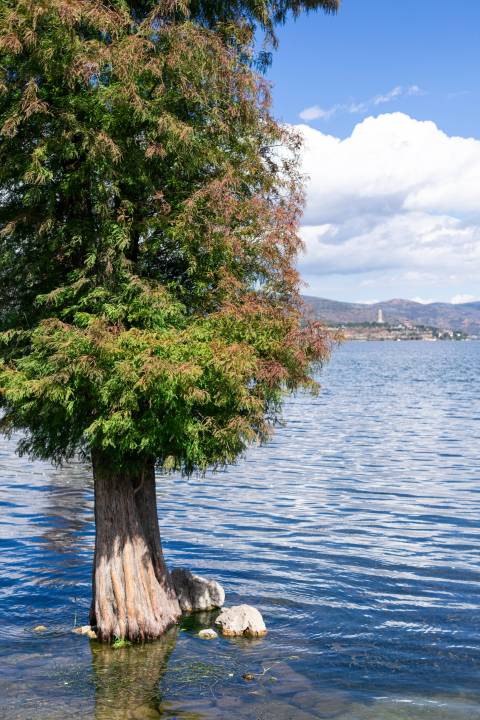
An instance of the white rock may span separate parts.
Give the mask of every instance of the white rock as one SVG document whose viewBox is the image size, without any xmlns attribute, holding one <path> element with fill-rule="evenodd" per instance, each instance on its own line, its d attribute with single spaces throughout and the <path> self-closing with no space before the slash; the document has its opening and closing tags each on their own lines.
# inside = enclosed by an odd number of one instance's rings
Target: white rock
<svg viewBox="0 0 480 720">
<path fill-rule="evenodd" d="M 171 573 L 173 583 L 182 612 L 187 613 L 191 612 L 206 611 L 222 607 L 225 600 L 225 593 L 222 587 L 218 582 L 195 575 L 183 568 L 174 568 Z"/>
<path fill-rule="evenodd" d="M 84 625 L 86 626 L 81 626 L 73 628 L 72 632 L 73 632 L 77 634 L 85 635 L 90 639 L 97 639 L 97 636 L 95 632 L 91 627 L 90 625 Z"/>
<path fill-rule="evenodd" d="M 203 639 L 208 639 L 206 640 L 214 639 L 218 637 L 218 634 L 212 629 L 204 629 L 200 631 L 199 630 L 198 636 Z"/>
<path fill-rule="evenodd" d="M 86 625 L 82 626 L 78 626 L 72 629 L 72 632 L 78 634 L 87 635 L 92 629 L 90 625 Z"/>
<path fill-rule="evenodd" d="M 243 604 L 241 605 L 224 609 L 216 619 L 215 624 L 220 626 L 222 634 L 226 636 L 239 636 L 260 637 L 268 633 L 261 614 L 256 608 Z"/>
</svg>

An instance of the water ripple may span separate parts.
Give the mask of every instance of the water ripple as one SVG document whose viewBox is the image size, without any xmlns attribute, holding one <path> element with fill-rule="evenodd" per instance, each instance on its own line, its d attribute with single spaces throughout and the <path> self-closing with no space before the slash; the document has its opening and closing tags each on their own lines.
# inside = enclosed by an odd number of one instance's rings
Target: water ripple
<svg viewBox="0 0 480 720">
<path fill-rule="evenodd" d="M 243 662 L 261 667 L 267 657 L 282 661 L 291 654 L 290 669 L 306 678 L 315 691 L 351 693 L 362 705 L 346 711 L 345 717 L 381 717 L 367 712 L 369 703 L 377 710 L 389 702 L 389 718 L 430 717 L 430 706 L 443 718 L 480 717 L 480 482 L 480 343 L 351 343 L 341 348 L 321 377 L 323 391 L 317 399 L 298 395 L 285 405 L 286 422 L 266 448 L 254 448 L 235 467 L 203 478 L 158 477 L 159 519 L 168 561 L 217 577 L 225 586 L 230 604 L 243 600 L 259 606 L 271 630 L 264 643 L 240 646 L 224 642 L 224 668 Z M 12 441 L 0 444 L 0 495 L 0 658 L 9 658 L 5 677 L 24 683 L 23 701 L 28 709 L 59 655 L 64 658 L 83 693 L 72 690 L 67 704 L 90 718 L 93 701 L 89 653 L 68 632 L 76 617 L 85 622 L 89 601 L 90 567 L 93 544 L 92 488 L 88 469 L 78 462 L 60 470 L 14 457 Z M 178 663 L 186 662 L 193 651 L 185 639 L 179 640 L 163 683 L 166 698 L 175 699 Z M 47 636 L 33 636 L 30 629 L 40 622 L 48 626 Z M 214 661 L 217 650 L 202 646 L 203 657 Z M 19 705 L 13 700 L 6 717 L 17 717 Z M 224 717 L 207 710 L 201 717 Z"/>
</svg>

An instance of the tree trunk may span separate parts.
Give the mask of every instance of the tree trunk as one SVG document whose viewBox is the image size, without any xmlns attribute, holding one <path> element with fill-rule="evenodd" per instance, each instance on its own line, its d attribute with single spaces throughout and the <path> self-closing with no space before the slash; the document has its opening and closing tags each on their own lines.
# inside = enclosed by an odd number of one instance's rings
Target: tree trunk
<svg viewBox="0 0 480 720">
<path fill-rule="evenodd" d="M 99 452 L 92 452 L 92 459 L 95 487 L 95 511 L 96 533 L 90 619 L 91 624 L 96 627 L 100 641 L 110 642 L 116 638 L 140 641 L 158 638 L 179 619 L 181 613 L 178 602 L 162 553 L 156 503 L 154 462 L 142 459 L 133 470 L 112 470 L 106 458 Z"/>
</svg>

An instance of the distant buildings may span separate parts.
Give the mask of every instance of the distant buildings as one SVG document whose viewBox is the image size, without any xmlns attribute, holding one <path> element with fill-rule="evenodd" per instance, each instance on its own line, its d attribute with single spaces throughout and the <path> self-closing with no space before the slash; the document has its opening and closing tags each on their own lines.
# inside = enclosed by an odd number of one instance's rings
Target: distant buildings
<svg viewBox="0 0 480 720">
<path fill-rule="evenodd" d="M 460 331 L 445 330 L 440 328 L 420 325 L 414 325 L 411 321 L 400 322 L 393 325 L 386 323 L 380 310 L 377 315 L 377 321 L 368 323 L 346 323 L 329 325 L 341 333 L 345 339 L 352 340 L 422 340 L 426 341 L 445 340 L 464 340 L 469 339 L 467 334 Z"/>
</svg>

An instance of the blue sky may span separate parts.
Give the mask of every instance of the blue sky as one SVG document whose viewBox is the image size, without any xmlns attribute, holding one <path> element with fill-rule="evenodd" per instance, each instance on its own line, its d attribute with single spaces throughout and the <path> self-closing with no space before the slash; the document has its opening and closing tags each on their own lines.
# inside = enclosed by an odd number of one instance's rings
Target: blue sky
<svg viewBox="0 0 480 720">
<path fill-rule="evenodd" d="M 309 250 L 299 265 L 312 293 L 342 299 L 367 301 L 399 296 L 435 301 L 478 297 L 477 280 L 480 268 L 480 183 L 476 203 L 471 186 L 480 175 L 480 0 L 461 0 L 455 4 L 446 0 L 344 0 L 338 16 L 311 13 L 278 29 L 279 45 L 267 77 L 273 82 L 274 113 L 283 121 L 300 126 L 307 135 L 305 170 L 313 177 L 309 186 L 304 235 Z M 359 175 L 359 161 L 365 165 L 365 176 Z M 458 143 L 454 136 L 475 139 Z M 324 136 L 333 136 L 337 142 L 328 144 Z M 362 195 L 358 214 L 353 209 Z M 459 194 L 458 186 L 465 185 L 464 195 Z M 336 268 L 335 247 L 339 250 Z M 346 214 L 349 222 L 339 221 Z"/>
</svg>

